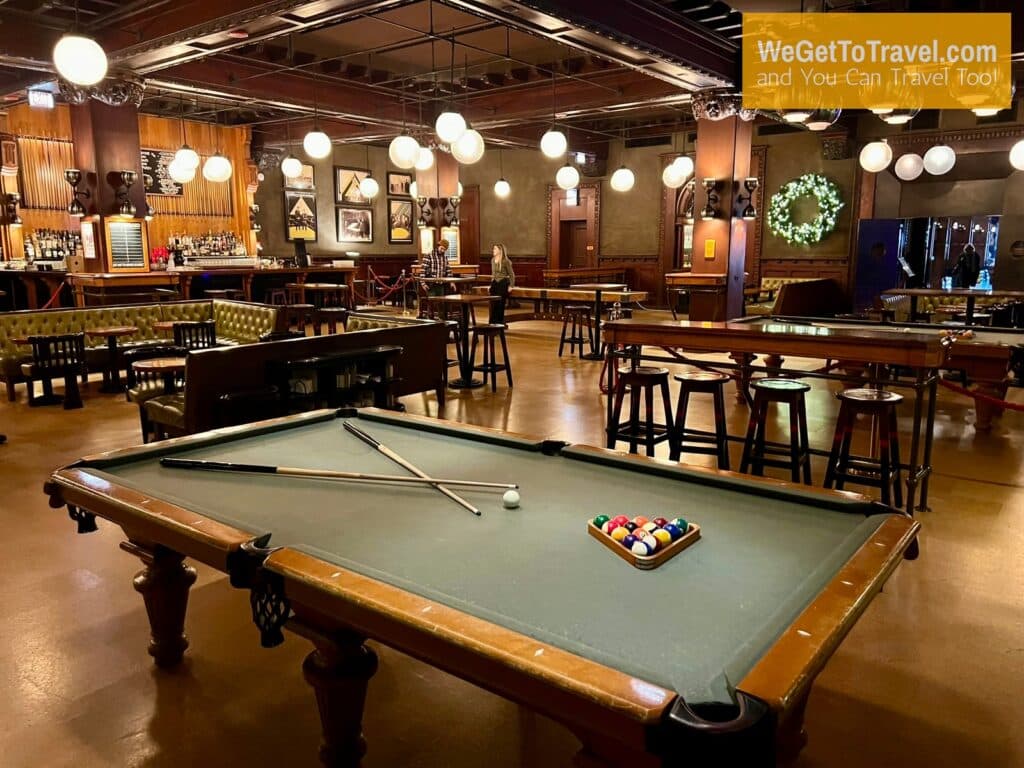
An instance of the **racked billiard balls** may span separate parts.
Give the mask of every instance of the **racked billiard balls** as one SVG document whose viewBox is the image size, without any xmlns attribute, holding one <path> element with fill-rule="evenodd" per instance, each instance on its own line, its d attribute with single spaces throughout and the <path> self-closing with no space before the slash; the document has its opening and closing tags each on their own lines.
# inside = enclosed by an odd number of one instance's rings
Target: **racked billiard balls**
<svg viewBox="0 0 1024 768">
<path fill-rule="evenodd" d="M 649 547 L 652 552 L 658 549 L 659 545 L 657 540 L 651 533 L 645 532 L 637 538 Z"/>
<path fill-rule="evenodd" d="M 648 532 L 652 532 L 659 527 L 655 522 L 649 521 L 641 526 L 642 529 Z"/>
<path fill-rule="evenodd" d="M 614 540 L 621 543 L 629 534 L 628 530 L 622 526 L 616 525 L 609 535 Z"/>
<path fill-rule="evenodd" d="M 631 550 L 633 545 L 638 541 L 632 534 L 627 534 L 621 541 L 622 545 L 627 548 Z"/>
<path fill-rule="evenodd" d="M 628 521 L 623 526 L 632 534 L 638 527 L 636 523 L 632 521 Z"/>
<path fill-rule="evenodd" d="M 639 540 L 635 540 L 633 544 L 631 545 L 630 550 L 633 554 L 640 556 L 648 556 L 654 551 L 645 541 Z"/>
<path fill-rule="evenodd" d="M 630 519 L 625 515 L 618 515 L 611 519 L 620 525 L 624 525 Z"/>
<path fill-rule="evenodd" d="M 636 516 L 631 521 L 639 527 L 641 527 L 649 521 L 648 517 L 642 516 Z"/>
<path fill-rule="evenodd" d="M 593 520 L 593 525 L 599 529 L 603 530 L 606 523 L 610 520 L 609 516 L 605 515 L 597 515 Z"/>
<path fill-rule="evenodd" d="M 668 522 L 666 518 L 662 517 L 657 517 L 652 519 L 652 522 L 656 524 L 659 528 L 663 528 L 666 523 Z"/>
<path fill-rule="evenodd" d="M 684 533 L 687 531 L 689 526 L 688 521 L 681 517 L 677 517 L 671 522 L 675 525 Z"/>
<path fill-rule="evenodd" d="M 622 527 L 613 520 L 608 520 L 601 526 L 601 530 L 606 534 L 611 534 L 613 530 Z"/>
</svg>

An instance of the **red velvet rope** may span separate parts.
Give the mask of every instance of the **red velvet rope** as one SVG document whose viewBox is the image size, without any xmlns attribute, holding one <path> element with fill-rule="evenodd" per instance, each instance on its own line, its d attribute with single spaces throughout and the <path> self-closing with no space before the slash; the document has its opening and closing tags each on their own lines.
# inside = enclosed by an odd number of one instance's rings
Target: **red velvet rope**
<svg viewBox="0 0 1024 768">
<path fill-rule="evenodd" d="M 1018 411 L 1024 411 L 1024 404 L 1014 403 L 1003 400 L 980 392 L 976 390 L 971 390 L 956 384 L 946 379 L 939 379 L 939 384 L 955 393 L 974 398 L 991 404 L 1004 409 Z"/>
</svg>

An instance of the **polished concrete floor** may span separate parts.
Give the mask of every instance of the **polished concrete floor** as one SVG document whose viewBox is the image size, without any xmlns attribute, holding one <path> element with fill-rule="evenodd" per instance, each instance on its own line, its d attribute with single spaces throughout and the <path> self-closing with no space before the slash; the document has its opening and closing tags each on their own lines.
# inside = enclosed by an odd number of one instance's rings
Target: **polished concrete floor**
<svg viewBox="0 0 1024 768">
<path fill-rule="evenodd" d="M 119 530 L 101 521 L 100 532 L 79 537 L 63 511 L 49 509 L 41 486 L 50 469 L 82 455 L 132 444 L 139 439 L 136 408 L 92 385 L 79 412 L 0 402 L 0 430 L 10 438 L 0 449 L 0 520 L 4 536 L 0 574 L 0 764 L 3 768 L 76 766 L 315 766 L 318 722 L 311 692 L 301 680 L 300 665 L 309 645 L 293 635 L 278 649 L 262 650 L 249 618 L 247 595 L 231 589 L 224 577 L 203 567 L 192 591 L 187 626 L 192 644 L 184 667 L 172 673 L 156 671 L 145 651 L 148 629 L 141 600 L 130 585 L 139 562 L 118 549 Z M 975 434 L 970 401 L 943 394 L 939 408 L 931 511 L 920 515 L 924 527 L 921 559 L 903 563 L 820 677 L 806 714 L 810 742 L 796 764 L 808 768 L 863 766 L 918 768 L 1018 767 L 1024 765 L 1024 469 L 1024 413 L 1006 413 L 990 434 Z M 568 766 L 577 743 L 561 726 L 385 648 L 368 697 L 366 766 Z M 553 324 L 515 323 L 510 334 L 516 389 L 451 393 L 446 418 L 575 441 L 601 443 L 604 412 L 596 381 L 602 364 L 556 357 Z M 812 442 L 827 443 L 836 411 L 828 385 L 818 382 L 809 399 Z M 438 414 L 433 395 L 405 399 L 410 412 Z M 729 400 L 731 431 L 741 433 L 747 410 Z M 698 406 L 696 421 L 710 424 L 710 407 Z"/>
</svg>

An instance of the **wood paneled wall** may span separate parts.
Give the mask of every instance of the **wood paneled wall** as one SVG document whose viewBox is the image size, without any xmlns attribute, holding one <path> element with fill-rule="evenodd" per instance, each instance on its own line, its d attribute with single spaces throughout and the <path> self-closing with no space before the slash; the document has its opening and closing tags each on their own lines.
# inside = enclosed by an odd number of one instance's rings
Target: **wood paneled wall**
<svg viewBox="0 0 1024 768">
<path fill-rule="evenodd" d="M 256 170 L 250 159 L 250 131 L 248 127 L 232 127 L 138 115 L 140 146 L 147 149 L 175 150 L 181 146 L 183 126 L 185 141 L 199 153 L 202 161 L 219 150 L 232 162 L 234 172 L 229 182 L 220 185 L 207 182 L 202 176 L 201 167 L 194 180 L 185 184 L 182 197 L 147 195 L 147 201 L 157 214 L 149 224 L 149 239 L 153 247 L 164 244 L 172 233 L 204 234 L 209 231 L 233 231 L 240 235 L 251 253 L 255 252 L 255 238 L 249 230 L 249 208 L 256 185 Z M 19 104 L 0 117 L 0 131 L 18 136 L 19 158 L 19 178 L 4 177 L 3 192 L 20 191 L 23 197 L 22 216 L 25 232 L 40 229 L 77 229 L 77 222 L 63 211 L 70 200 L 70 189 L 63 177 L 64 169 L 74 166 L 69 107 L 62 105 L 53 110 L 40 110 Z"/>
</svg>

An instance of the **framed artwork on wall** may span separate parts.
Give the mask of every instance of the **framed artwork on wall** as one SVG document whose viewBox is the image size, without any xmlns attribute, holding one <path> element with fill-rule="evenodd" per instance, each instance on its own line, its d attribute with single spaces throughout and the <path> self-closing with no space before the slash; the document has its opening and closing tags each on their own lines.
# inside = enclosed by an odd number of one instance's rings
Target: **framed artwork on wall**
<svg viewBox="0 0 1024 768">
<path fill-rule="evenodd" d="M 314 165 L 302 163 L 301 167 L 301 171 L 297 177 L 284 177 L 285 187 L 289 189 L 308 190 L 315 190 Z"/>
<path fill-rule="evenodd" d="M 388 242 L 392 244 L 412 244 L 414 240 L 414 234 L 413 203 L 411 199 L 389 199 L 388 204 L 389 223 L 388 232 Z"/>
<path fill-rule="evenodd" d="M 369 169 L 339 166 L 335 166 L 335 205 L 369 205 L 371 201 L 362 194 L 359 188 L 360 182 L 369 175 Z"/>
<path fill-rule="evenodd" d="M 316 198 L 314 192 L 301 190 L 285 190 L 284 194 L 285 206 L 286 240 L 291 241 L 297 240 L 316 241 L 318 232 L 316 210 Z"/>
<path fill-rule="evenodd" d="M 413 180 L 411 174 L 400 172 L 388 172 L 387 177 L 388 191 L 388 195 L 393 196 L 410 196 L 410 187 Z"/>
<path fill-rule="evenodd" d="M 367 208 L 341 206 L 336 208 L 336 221 L 337 243 L 368 243 L 373 241 L 373 213 L 371 209 Z"/>
</svg>

